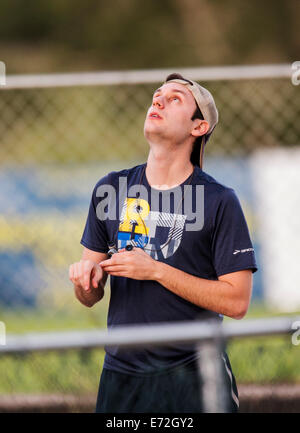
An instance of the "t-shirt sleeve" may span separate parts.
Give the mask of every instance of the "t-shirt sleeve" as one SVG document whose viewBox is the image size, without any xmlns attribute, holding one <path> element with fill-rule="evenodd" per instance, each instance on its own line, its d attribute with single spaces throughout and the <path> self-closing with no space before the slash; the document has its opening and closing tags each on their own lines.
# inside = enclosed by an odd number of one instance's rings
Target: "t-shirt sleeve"
<svg viewBox="0 0 300 433">
<path fill-rule="evenodd" d="M 254 273 L 257 269 L 254 251 L 246 221 L 239 201 L 235 193 L 232 189 L 227 189 L 222 192 L 214 223 L 212 242 L 212 255 L 215 269 L 217 276 L 241 270 L 250 269 Z"/>
<path fill-rule="evenodd" d="M 96 195 L 97 190 L 100 185 L 107 182 L 107 175 L 97 183 L 93 191 L 90 203 L 89 210 L 83 234 L 80 243 L 87 248 L 94 251 L 99 252 L 108 253 L 108 238 L 106 226 L 105 221 L 98 218 L 96 210 L 100 200 Z"/>
</svg>

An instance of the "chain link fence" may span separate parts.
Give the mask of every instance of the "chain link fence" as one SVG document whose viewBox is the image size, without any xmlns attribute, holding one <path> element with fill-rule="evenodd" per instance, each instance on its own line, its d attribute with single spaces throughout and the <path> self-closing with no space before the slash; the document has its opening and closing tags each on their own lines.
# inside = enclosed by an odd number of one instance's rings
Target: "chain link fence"
<svg viewBox="0 0 300 433">
<path fill-rule="evenodd" d="M 108 287 L 104 300 L 92 309 L 85 308 L 76 301 L 68 277 L 69 264 L 79 260 L 82 249 L 80 242 L 93 186 L 106 173 L 145 162 L 149 146 L 143 135 L 143 123 L 154 92 L 170 71 L 144 71 L 140 73 L 119 73 L 117 80 L 114 73 L 93 75 L 77 74 L 75 84 L 71 77 L 49 76 L 51 83 L 43 84 L 45 77 L 31 77 L 31 83 L 16 77 L 7 77 L 7 86 L 0 89 L 0 119 L 0 320 L 4 322 L 8 333 L 105 327 L 109 294 Z M 300 134 L 300 86 L 293 85 L 291 79 L 292 71 L 290 65 L 278 65 L 273 67 L 232 68 L 233 73 L 224 68 L 177 70 L 189 78 L 198 80 L 214 94 L 221 119 L 205 150 L 204 170 L 225 184 L 235 189 L 244 209 L 257 255 L 259 270 L 255 275 L 253 297 L 254 315 L 267 308 L 279 312 L 300 311 L 297 256 L 300 246 L 298 213 L 300 206 L 299 190 Z M 1 372 L 0 393 L 52 393 L 79 394 L 96 393 L 103 356 L 101 349 L 60 354 L 36 354 L 17 356 L 0 356 Z M 283 337 L 269 340 L 234 342 L 228 349 L 238 382 L 251 383 L 300 382 L 300 372 L 296 362 L 297 347 Z"/>
</svg>

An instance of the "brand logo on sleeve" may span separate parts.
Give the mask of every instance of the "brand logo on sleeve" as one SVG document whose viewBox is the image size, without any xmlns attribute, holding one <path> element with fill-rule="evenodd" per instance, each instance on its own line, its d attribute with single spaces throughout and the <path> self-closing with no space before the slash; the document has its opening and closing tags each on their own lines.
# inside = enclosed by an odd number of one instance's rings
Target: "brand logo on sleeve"
<svg viewBox="0 0 300 433">
<path fill-rule="evenodd" d="M 235 255 L 240 253 L 251 252 L 255 250 L 252 248 L 246 248 L 248 249 L 244 249 L 240 250 L 236 249 L 235 250 L 233 253 L 233 255 Z"/>
</svg>

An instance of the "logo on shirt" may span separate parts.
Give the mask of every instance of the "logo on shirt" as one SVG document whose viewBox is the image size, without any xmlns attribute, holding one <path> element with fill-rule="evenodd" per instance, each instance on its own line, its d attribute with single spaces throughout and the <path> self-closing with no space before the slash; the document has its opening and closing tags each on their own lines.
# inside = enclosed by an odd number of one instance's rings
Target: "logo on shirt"
<svg viewBox="0 0 300 433">
<path fill-rule="evenodd" d="M 142 247 L 152 258 L 157 259 L 161 257 L 166 259 L 174 254 L 181 243 L 184 226 L 187 216 L 185 215 L 166 212 L 151 211 L 149 204 L 145 199 L 126 198 L 122 211 L 119 227 L 118 236 L 118 248 L 122 249 L 129 243 L 138 247 Z"/>
<path fill-rule="evenodd" d="M 241 253 L 250 252 L 255 250 L 252 248 L 248 248 L 247 249 L 237 250 L 237 249 L 233 252 L 233 256 L 234 255 Z"/>
</svg>

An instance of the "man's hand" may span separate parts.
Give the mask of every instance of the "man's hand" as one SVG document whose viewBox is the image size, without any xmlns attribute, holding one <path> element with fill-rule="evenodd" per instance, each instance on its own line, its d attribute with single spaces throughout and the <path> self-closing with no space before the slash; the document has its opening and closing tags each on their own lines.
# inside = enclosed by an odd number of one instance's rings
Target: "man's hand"
<svg viewBox="0 0 300 433">
<path fill-rule="evenodd" d="M 102 261 L 99 264 L 104 271 L 111 275 L 126 277 L 138 280 L 155 280 L 167 289 L 186 300 L 198 306 L 236 319 L 241 319 L 245 315 L 250 301 L 252 285 L 252 274 L 251 270 L 243 270 L 220 276 L 218 280 L 210 280 L 191 275 L 181 270 L 159 261 L 153 259 L 145 252 L 140 248 L 134 248 L 130 252 L 124 249 L 113 255 L 110 259 Z"/>
<path fill-rule="evenodd" d="M 104 286 L 103 281 L 104 273 L 102 268 L 95 262 L 91 260 L 82 260 L 79 262 L 77 262 L 71 265 L 69 269 L 69 279 L 73 282 L 74 286 L 75 294 L 78 300 L 83 304 L 89 307 L 93 306 L 97 302 L 103 297 L 104 293 Z"/>
<path fill-rule="evenodd" d="M 156 274 L 156 269 L 157 261 L 153 259 L 145 252 L 140 248 L 136 247 L 138 248 L 134 248 L 130 251 L 123 249 L 117 253 L 112 255 L 112 257 L 99 263 L 102 269 L 112 276 L 120 276 L 134 279 L 139 280 L 155 280 Z"/>
</svg>

